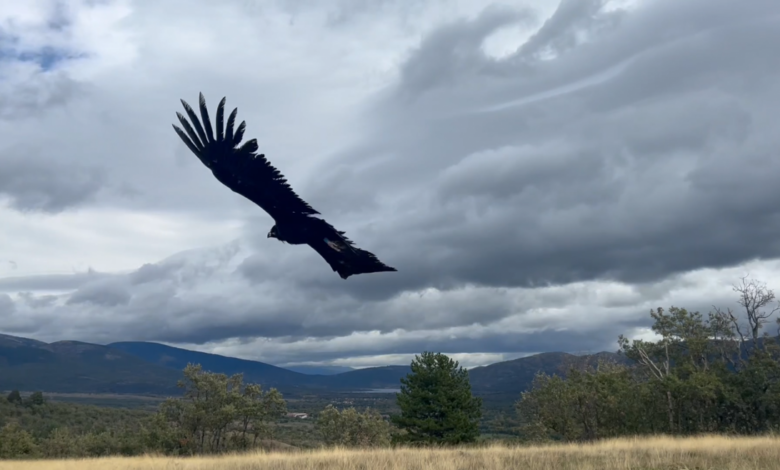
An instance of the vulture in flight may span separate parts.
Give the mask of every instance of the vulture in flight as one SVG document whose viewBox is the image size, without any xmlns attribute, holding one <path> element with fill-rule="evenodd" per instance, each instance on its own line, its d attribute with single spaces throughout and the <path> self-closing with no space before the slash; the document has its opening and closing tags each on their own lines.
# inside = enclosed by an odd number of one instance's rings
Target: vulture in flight
<svg viewBox="0 0 780 470">
<path fill-rule="evenodd" d="M 176 113 L 184 131 L 176 125 L 172 126 L 180 138 L 221 183 L 264 209 L 276 221 L 267 236 L 289 244 L 300 245 L 307 244 L 319 254 L 342 279 L 359 274 L 398 271 L 378 260 L 374 254 L 358 248 L 345 236 L 345 232 L 337 230 L 323 219 L 313 216 L 319 213 L 293 191 L 282 174 L 266 159 L 265 155 L 256 153 L 259 147 L 255 138 L 241 144 L 246 124 L 244 120 L 234 131 L 237 107 L 228 115 L 226 127 L 224 121 L 225 97 L 220 101 L 216 114 L 216 136 L 213 131 L 204 96 L 200 92 L 199 101 L 201 122 L 186 101 L 180 100 L 192 124 L 180 113 Z"/>
</svg>

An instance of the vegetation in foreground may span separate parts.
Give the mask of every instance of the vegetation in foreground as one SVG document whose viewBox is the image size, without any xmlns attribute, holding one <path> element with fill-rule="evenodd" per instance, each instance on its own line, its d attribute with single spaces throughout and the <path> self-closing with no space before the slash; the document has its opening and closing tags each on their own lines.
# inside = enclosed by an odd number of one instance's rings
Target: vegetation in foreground
<svg viewBox="0 0 780 470">
<path fill-rule="evenodd" d="M 780 307 L 771 308 L 776 296 L 762 284 L 745 279 L 733 288 L 739 295 L 738 301 L 744 310 L 744 315 L 718 309 L 706 316 L 674 306 L 667 312 L 660 308 L 650 314 L 655 321 L 652 327 L 661 340 L 651 342 L 638 340 L 630 342 L 621 336 L 618 342 L 623 354 L 633 361 L 631 366 L 603 364 L 594 370 L 571 370 L 565 378 L 540 374 L 529 391 L 525 392 L 517 404 L 522 433 L 528 439 L 575 441 L 586 441 L 630 435 L 650 435 L 657 434 L 686 436 L 705 434 L 759 435 L 780 430 L 780 336 L 771 337 L 763 331 L 772 316 Z"/>
<path fill-rule="evenodd" d="M 748 470 L 776 469 L 780 460 L 780 439 L 773 437 L 740 437 L 705 436 L 693 438 L 670 438 L 662 437 L 607 440 L 589 444 L 540 445 L 527 447 L 496 446 L 464 448 L 440 448 L 350 449 L 336 448 L 309 451 L 233 454 L 220 456 L 182 457 L 119 457 L 79 460 L 17 461 L 0 462 L 0 470 L 186 470 L 250 470 L 254 469 L 275 470 L 299 469 L 336 470 L 376 469 L 395 470 L 455 470 L 476 469 L 501 470 L 505 469 L 558 470 L 697 469 Z"/>
</svg>

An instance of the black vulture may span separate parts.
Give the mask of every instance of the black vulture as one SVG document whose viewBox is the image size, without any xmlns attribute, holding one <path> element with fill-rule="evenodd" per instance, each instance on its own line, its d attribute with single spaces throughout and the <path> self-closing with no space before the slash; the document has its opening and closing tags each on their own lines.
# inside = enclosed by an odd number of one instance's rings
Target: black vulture
<svg viewBox="0 0 780 470">
<path fill-rule="evenodd" d="M 354 246 L 352 241 L 345 236 L 345 232 L 337 230 L 327 222 L 315 215 L 320 214 L 294 192 L 282 174 L 269 163 L 264 154 L 257 154 L 258 146 L 256 138 L 241 144 L 246 124 L 244 120 L 234 131 L 237 108 L 232 111 L 224 125 L 225 97 L 219 102 L 216 115 L 216 137 L 213 132 L 204 96 L 200 92 L 199 101 L 201 123 L 192 108 L 183 99 L 181 102 L 192 124 L 187 121 L 181 113 L 176 113 L 186 133 L 174 124 L 174 130 L 188 147 L 222 184 L 253 202 L 266 211 L 276 222 L 266 236 L 294 245 L 307 244 L 320 254 L 331 267 L 343 280 L 352 275 L 369 273 L 398 271 L 378 260 L 374 254 Z"/>
</svg>

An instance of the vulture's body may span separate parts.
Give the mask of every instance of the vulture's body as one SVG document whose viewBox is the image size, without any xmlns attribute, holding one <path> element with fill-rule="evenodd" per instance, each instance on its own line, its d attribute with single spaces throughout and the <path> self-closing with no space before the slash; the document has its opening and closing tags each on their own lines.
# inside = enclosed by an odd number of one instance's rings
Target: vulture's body
<svg viewBox="0 0 780 470">
<path fill-rule="evenodd" d="M 232 110 L 225 127 L 224 120 L 225 97 L 220 101 L 216 115 L 216 137 L 214 133 L 204 98 L 200 93 L 199 104 L 202 124 L 189 104 L 182 100 L 182 104 L 190 119 L 191 124 L 177 111 L 177 116 L 185 131 L 175 125 L 174 129 L 187 146 L 212 172 L 217 180 L 235 192 L 247 198 L 262 208 L 275 220 L 275 224 L 268 233 L 268 237 L 296 245 L 309 245 L 344 279 L 357 274 L 397 271 L 378 260 L 374 254 L 356 247 L 347 237 L 324 220 L 314 216 L 320 214 L 293 191 L 279 171 L 270 164 L 263 154 L 257 154 L 258 146 L 255 138 L 241 144 L 245 128 L 245 121 L 234 130 L 237 109 Z"/>
</svg>

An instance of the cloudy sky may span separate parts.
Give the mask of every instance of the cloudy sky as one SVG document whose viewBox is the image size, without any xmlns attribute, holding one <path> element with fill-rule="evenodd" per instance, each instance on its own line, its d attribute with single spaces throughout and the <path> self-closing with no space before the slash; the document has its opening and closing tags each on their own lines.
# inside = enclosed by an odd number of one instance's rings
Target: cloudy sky
<svg viewBox="0 0 780 470">
<path fill-rule="evenodd" d="M 620 0 L 330 0 L 30 0 L 4 4 L 0 16 L 0 332 L 48 341 L 71 339 L 101 343 L 128 340 L 154 341 L 284 365 L 315 363 L 360 366 L 406 363 L 423 349 L 446 352 L 470 367 L 544 351 L 614 351 L 617 335 L 646 336 L 650 308 L 676 306 L 704 311 L 733 305 L 731 286 L 745 273 L 780 289 L 780 80 L 780 4 L 775 0 Z M 273 219 L 219 183 L 189 151 L 171 129 L 182 98 L 194 105 L 201 90 L 212 109 L 224 95 L 268 158 L 326 219 L 399 271 L 340 279 L 313 250 L 265 238 Z"/>
</svg>

